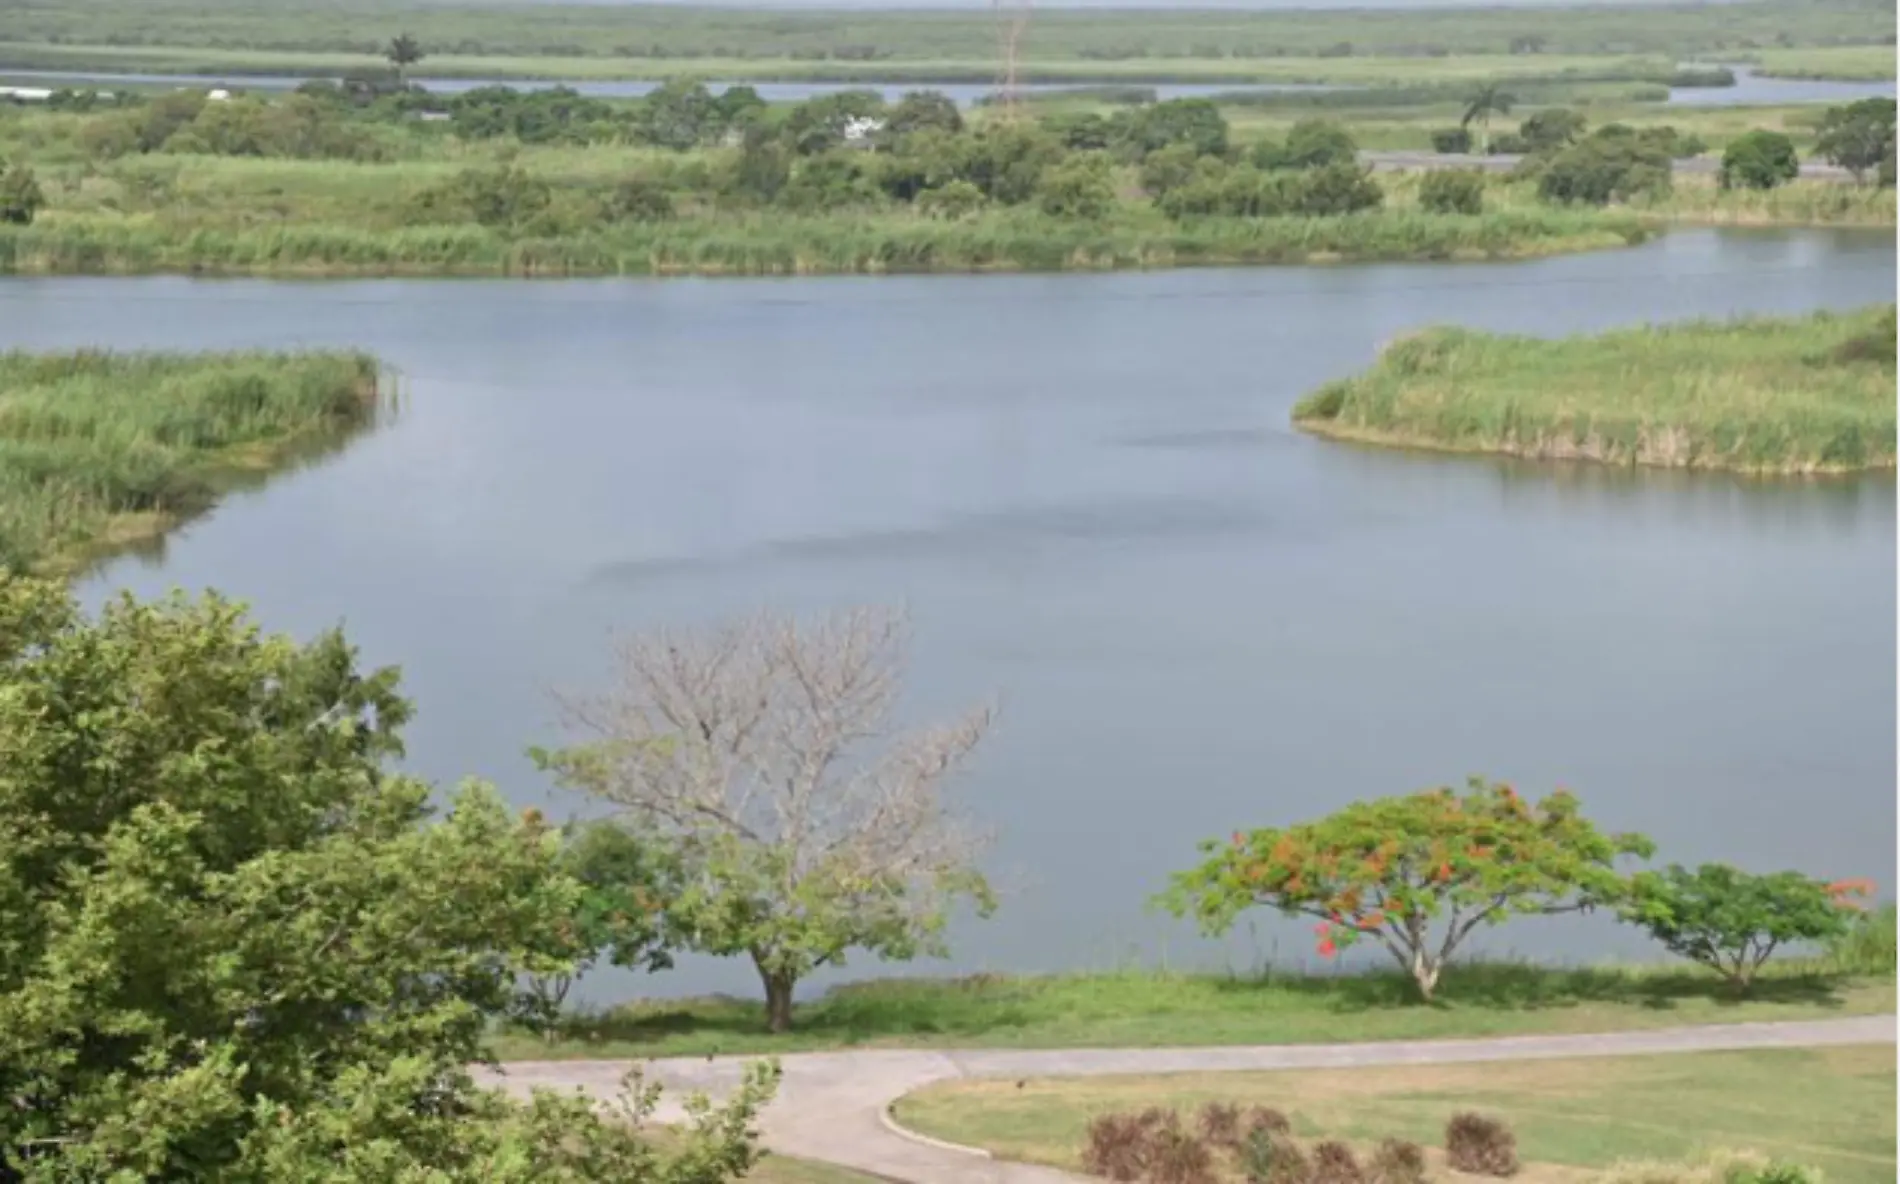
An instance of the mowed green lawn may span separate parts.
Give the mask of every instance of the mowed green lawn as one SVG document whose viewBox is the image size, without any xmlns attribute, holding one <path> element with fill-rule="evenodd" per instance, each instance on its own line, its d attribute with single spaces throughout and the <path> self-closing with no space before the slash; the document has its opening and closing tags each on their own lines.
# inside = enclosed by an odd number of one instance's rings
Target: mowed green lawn
<svg viewBox="0 0 1900 1184">
<path fill-rule="evenodd" d="M 1527 1179 L 1555 1181 L 1627 1161 L 1685 1161 L 1713 1152 L 1741 1151 L 1822 1169 L 1829 1184 L 1888 1184 L 1895 1179 L 1895 1047 L 1886 1045 L 1461 1065 L 1267 1073 L 1219 1073 L 1089 1079 L 959 1082 L 932 1087 L 898 1101 L 894 1114 L 904 1125 L 937 1137 L 988 1148 L 1003 1157 L 1078 1170 L 1088 1122 L 1096 1115 L 1157 1105 L 1193 1109 L 1210 1100 L 1274 1106 L 1289 1114 L 1300 1136 L 1338 1138 L 1368 1144 L 1390 1135 L 1440 1147 L 1445 1123 L 1457 1111 L 1474 1110 L 1506 1120 L 1515 1132 Z"/>
<path fill-rule="evenodd" d="M 754 999 L 654 999 L 592 1014 L 569 1015 L 552 1041 L 519 1031 L 500 1034 L 493 1049 L 501 1059 L 523 1060 L 791 1052 L 846 1047 L 1131 1047 L 1334 1042 L 1596 1032 L 1710 1023 L 1807 1019 L 1894 1012 L 1896 992 L 1893 978 L 1833 976 L 1812 965 L 1773 966 L 1747 998 L 1738 998 L 1710 973 L 1681 966 L 1558 968 L 1503 963 L 1460 966 L 1448 974 L 1433 1005 L 1419 1005 L 1408 979 L 1391 973 L 1340 975 L 1189 975 L 1142 971 L 1036 977 L 984 976 L 953 980 L 885 979 L 841 986 L 798 1006 L 792 1033 L 767 1035 L 761 1005 Z"/>
</svg>

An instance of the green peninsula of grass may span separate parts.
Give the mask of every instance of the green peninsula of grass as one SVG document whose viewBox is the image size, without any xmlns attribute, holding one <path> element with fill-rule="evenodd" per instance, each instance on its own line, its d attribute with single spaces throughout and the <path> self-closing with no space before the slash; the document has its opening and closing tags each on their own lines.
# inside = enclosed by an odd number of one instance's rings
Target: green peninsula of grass
<svg viewBox="0 0 1900 1184">
<path fill-rule="evenodd" d="M 0 353 L 0 571 L 71 572 L 104 554 L 150 541 L 189 516 L 209 508 L 220 494 L 324 449 L 371 420 L 379 403 L 379 371 L 373 358 L 350 352 L 165 354 L 119 354 L 83 351 L 57 354 Z"/>
<path fill-rule="evenodd" d="M 1558 341 L 1437 327 L 1394 342 L 1367 373 L 1323 386 L 1294 408 L 1294 423 L 1319 435 L 1378 444 L 1555 459 L 1773 473 L 1833 473 L 1895 466 L 1895 308 L 1891 304 L 1855 312 L 1654 326 Z"/>
</svg>

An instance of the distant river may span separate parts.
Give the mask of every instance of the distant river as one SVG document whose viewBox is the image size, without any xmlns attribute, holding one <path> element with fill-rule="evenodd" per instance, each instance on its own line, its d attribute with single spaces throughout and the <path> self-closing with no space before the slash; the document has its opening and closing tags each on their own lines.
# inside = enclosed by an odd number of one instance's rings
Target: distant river
<svg viewBox="0 0 1900 1184">
<path fill-rule="evenodd" d="M 85 597 L 215 586 L 250 599 L 265 625 L 306 635 L 341 621 L 370 664 L 399 663 L 421 712 L 408 737 L 413 770 L 445 784 L 469 773 L 496 780 L 514 801 L 568 814 L 521 752 L 555 738 L 546 688 L 598 685 L 610 629 L 699 622 L 754 608 L 907 602 L 915 619 L 915 711 L 942 711 L 995 695 L 1001 723 L 959 789 L 971 812 L 1001 836 L 991 865 L 1010 893 L 996 919 L 957 928 L 955 970 L 1046 970 L 1165 958 L 1176 965 L 1310 958 L 1310 934 L 1262 915 L 1254 933 L 1214 947 L 1142 907 L 1206 837 L 1319 815 L 1353 799 L 1490 774 L 1531 792 L 1573 786 L 1604 825 L 1651 832 L 1669 858 L 1895 879 L 1895 483 L 1891 477 L 1803 484 L 1356 450 L 1293 433 L 1288 408 L 1320 382 L 1367 366 L 1383 342 L 1432 321 L 1554 335 L 1661 319 L 1860 305 L 1893 297 L 1896 264 L 1891 234 L 1674 233 L 1639 249 L 1515 264 L 1233 269 L 1099 275 L 502 282 L 0 279 L 0 348 L 363 346 L 401 369 L 405 404 L 397 421 L 326 462 L 237 497 L 169 542 L 161 560 L 121 559 L 82 586 Z M 1584 957 L 1643 949 L 1601 923 L 1503 929 L 1490 949 Z M 746 967 L 692 960 L 655 990 L 753 989 Z"/>
<path fill-rule="evenodd" d="M 1668 103 L 1687 105 L 1763 105 L 1797 103 L 1842 103 L 1869 96 L 1894 96 L 1893 80 L 1856 82 L 1790 80 L 1760 77 L 1746 67 L 1734 67 L 1738 84 L 1719 88 L 1679 88 L 1671 91 Z M 46 86 L 229 86 L 269 91 L 291 90 L 309 79 L 301 76 L 237 76 L 0 70 L 0 81 L 30 82 Z M 749 82 L 767 102 L 800 102 L 816 96 L 847 90 L 874 90 L 890 102 L 913 90 L 938 90 L 965 108 L 996 91 L 993 84 L 854 82 Z M 1124 86 L 1154 91 L 1159 100 L 1231 94 L 1309 93 L 1355 89 L 1349 86 L 1308 84 L 1186 83 L 1146 84 L 1107 80 L 1097 83 L 1034 84 L 1022 88 L 1029 93 L 1058 94 L 1084 86 Z M 504 85 L 526 90 L 566 86 L 582 94 L 604 98 L 636 98 L 653 91 L 660 83 L 640 80 L 548 81 L 425 78 L 416 80 L 434 92 L 453 95 L 483 86 Z M 736 82 L 711 82 L 708 87 L 718 93 Z"/>
</svg>

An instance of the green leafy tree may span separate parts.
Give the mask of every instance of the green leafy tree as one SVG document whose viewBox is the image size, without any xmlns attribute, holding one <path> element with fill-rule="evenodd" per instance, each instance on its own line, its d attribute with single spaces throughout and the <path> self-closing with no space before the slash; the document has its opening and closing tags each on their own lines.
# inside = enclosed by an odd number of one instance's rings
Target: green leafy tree
<svg viewBox="0 0 1900 1184">
<path fill-rule="evenodd" d="M 1110 120 L 1111 143 L 1123 156 L 1135 161 L 1143 160 L 1151 153 L 1173 144 L 1188 144 L 1197 155 L 1225 156 L 1228 148 L 1229 127 L 1218 108 L 1210 99 L 1184 98 L 1154 103 L 1119 111 Z"/>
<path fill-rule="evenodd" d="M 1434 152 L 1446 155 L 1465 155 L 1469 153 L 1472 145 L 1472 140 L 1468 127 L 1460 127 L 1435 130 L 1430 134 Z"/>
<path fill-rule="evenodd" d="M 1506 785 L 1473 778 L 1462 796 L 1449 788 L 1361 802 L 1312 823 L 1235 833 L 1229 843 L 1205 843 L 1206 862 L 1177 876 L 1161 901 L 1178 915 L 1193 913 L 1208 934 L 1225 933 L 1246 908 L 1263 905 L 1318 920 L 1319 951 L 1326 956 L 1361 941 L 1377 943 L 1412 976 L 1423 999 L 1432 999 L 1444 967 L 1474 930 L 1518 916 L 1572 912 L 1621 901 L 1628 884 L 1615 865 L 1621 855 L 1649 855 L 1652 844 L 1639 835 L 1605 835 L 1580 814 L 1576 798 L 1561 790 L 1534 804 Z"/>
<path fill-rule="evenodd" d="M 22 162 L 16 162 L 10 165 L 0 159 L 0 222 L 16 225 L 30 225 L 45 202 L 45 196 L 32 169 Z"/>
<path fill-rule="evenodd" d="M 408 68 L 422 61 L 426 55 L 418 41 L 406 31 L 392 38 L 385 50 L 384 55 L 394 69 L 399 84 L 405 84 Z"/>
<path fill-rule="evenodd" d="M 1479 148 L 1481 154 L 1488 153 L 1490 146 L 1489 128 L 1492 116 L 1508 115 L 1516 100 L 1496 83 L 1488 83 L 1481 86 L 1467 102 L 1459 125 L 1467 129 L 1475 122 L 1480 130 Z"/>
<path fill-rule="evenodd" d="M 1282 144 L 1264 143 L 1257 146 L 1253 154 L 1253 164 L 1263 169 L 1314 169 L 1337 165 L 1357 165 L 1357 143 L 1343 125 L 1333 120 L 1305 119 L 1294 123 Z"/>
<path fill-rule="evenodd" d="M 1792 140 L 1783 133 L 1759 129 L 1744 134 L 1731 141 L 1724 152 L 1719 179 L 1722 188 L 1772 189 L 1799 176 L 1799 163 Z"/>
<path fill-rule="evenodd" d="M 1896 130 L 1896 103 L 1893 98 L 1873 97 L 1842 106 L 1829 108 L 1819 126 L 1815 148 L 1816 154 L 1838 167 L 1847 169 L 1859 180 L 1864 180 L 1867 173 L 1879 169 L 1883 161 L 1891 158 L 1894 150 Z"/>
<path fill-rule="evenodd" d="M 628 822 L 664 845 L 679 863 L 682 887 L 668 905 L 668 922 L 690 948 L 714 955 L 750 957 L 764 985 L 768 1029 L 783 1032 L 792 1025 L 794 987 L 819 967 L 841 965 L 852 949 L 895 961 L 944 950 L 943 932 L 953 905 L 966 900 L 985 913 L 995 902 L 974 861 L 983 844 L 945 808 L 942 785 L 987 730 L 989 712 L 981 709 L 939 726 L 894 734 L 889 726 L 903 672 L 902 621 L 891 614 L 864 609 L 811 624 L 763 616 L 700 634 L 660 634 L 628 640 L 620 649 L 616 687 L 609 694 L 563 700 L 565 720 L 590 738 L 580 746 L 532 754 L 563 783 L 622 807 Z"/>
<path fill-rule="evenodd" d="M 577 954 L 571 927 L 580 887 L 558 871 L 554 836 L 532 819 L 513 818 L 489 788 L 465 786 L 436 814 L 429 785 L 388 771 L 410 712 L 391 671 L 360 672 L 353 650 L 334 632 L 306 644 L 262 635 L 226 600 L 112 601 L 88 619 L 59 584 L 0 578 L 0 1047 L 0 1178 L 44 1184 L 78 1180 L 257 1181 L 374 1180 L 580 1184 L 594 1165 L 643 1163 L 698 1184 L 713 1184 L 752 1156 L 748 1127 L 771 1080 L 763 1073 L 728 1110 L 712 1111 L 680 1161 L 658 1160 L 635 1131 L 597 1121 L 589 1106 L 543 1097 L 526 1110 L 476 1087 L 465 1066 L 483 1057 L 485 1032 L 521 1007 L 517 976 L 560 970 Z"/>
<path fill-rule="evenodd" d="M 624 179 L 618 184 L 606 205 L 606 212 L 614 221 L 655 222 L 670 220 L 676 215 L 676 209 L 672 196 L 660 180 L 649 176 L 635 175 Z"/>
<path fill-rule="evenodd" d="M 916 204 L 919 212 L 931 217 L 949 220 L 961 219 L 979 211 L 986 201 L 981 190 L 967 181 L 953 180 L 942 186 L 924 190 L 916 197 Z"/>
<path fill-rule="evenodd" d="M 1419 203 L 1422 208 L 1433 213 L 1474 215 L 1482 213 L 1485 182 L 1483 174 L 1476 169 L 1443 169 L 1428 172 L 1421 181 L 1419 189 Z"/>
<path fill-rule="evenodd" d="M 1539 196 L 1553 203 L 1599 205 L 1667 194 L 1673 183 L 1671 154 L 1673 139 L 1639 133 L 1620 125 L 1608 125 L 1535 165 Z"/>
<path fill-rule="evenodd" d="M 818 96 L 795 106 L 786 117 L 783 130 L 786 143 L 797 155 L 817 155 L 845 146 L 847 129 L 855 120 L 880 120 L 886 117 L 885 103 L 878 91 L 852 90 Z"/>
<path fill-rule="evenodd" d="M 1289 212 L 1311 217 L 1339 216 L 1376 208 L 1383 203 L 1383 188 L 1373 179 L 1371 167 L 1348 161 L 1341 161 L 1302 171 L 1291 191 L 1292 203 Z"/>
<path fill-rule="evenodd" d="M 1674 954 L 1713 969 L 1743 993 L 1774 952 L 1796 942 L 1834 942 L 1848 933 L 1859 913 L 1853 902 L 1859 885 L 1849 882 L 1832 884 L 1791 871 L 1756 875 L 1714 862 L 1691 870 L 1678 865 L 1634 876 L 1631 896 L 1621 909 L 1623 918 L 1642 927 Z"/>
<path fill-rule="evenodd" d="M 1143 190 L 1153 198 L 1159 198 L 1196 177 L 1197 165 L 1208 159 L 1220 163 L 1217 158 L 1202 157 L 1188 144 L 1175 144 L 1151 153 L 1143 162 L 1139 171 L 1139 182 Z"/>
<path fill-rule="evenodd" d="M 611 819 L 571 823 L 563 829 L 557 867 L 581 887 L 572 922 L 578 951 L 572 965 L 530 978 L 530 990 L 540 1013 L 530 1018 L 538 1023 L 553 1019 L 577 979 L 603 957 L 612 965 L 651 972 L 672 967 L 672 936 L 667 932 L 665 903 L 678 889 L 678 868 L 667 852 Z"/>
<path fill-rule="evenodd" d="M 1518 134 L 1528 152 L 1552 152 L 1569 145 L 1582 136 L 1587 122 L 1582 113 L 1568 108 L 1549 108 L 1536 112 L 1520 123 Z"/>
<path fill-rule="evenodd" d="M 1037 205 L 1043 212 L 1055 217 L 1092 220 L 1102 218 L 1113 208 L 1115 197 L 1111 176 L 1111 163 L 1106 153 L 1076 153 L 1069 156 L 1043 174 L 1037 190 Z"/>
<path fill-rule="evenodd" d="M 635 126 L 640 139 L 653 145 L 683 151 L 712 141 L 748 107 L 742 95 L 727 104 L 723 96 L 716 99 L 703 84 L 688 78 L 665 83 L 642 99 L 635 115 Z"/>
<path fill-rule="evenodd" d="M 963 130 L 964 122 L 956 104 L 940 91 L 913 91 L 905 94 L 889 111 L 882 137 L 887 141 L 926 130 L 955 134 Z"/>
</svg>

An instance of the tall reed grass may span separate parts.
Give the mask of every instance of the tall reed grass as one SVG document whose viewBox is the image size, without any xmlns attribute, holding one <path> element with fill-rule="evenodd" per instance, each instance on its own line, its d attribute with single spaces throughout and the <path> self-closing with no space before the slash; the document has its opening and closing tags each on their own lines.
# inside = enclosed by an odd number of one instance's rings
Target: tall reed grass
<svg viewBox="0 0 1900 1184">
<path fill-rule="evenodd" d="M 1296 406 L 1294 421 L 1319 434 L 1378 443 L 1613 463 L 1817 474 L 1895 465 L 1895 310 L 1889 305 L 1852 313 L 1656 326 L 1552 341 L 1447 328 L 1431 329 L 1392 344 L 1366 374 L 1326 385 Z"/>
<path fill-rule="evenodd" d="M 151 536 L 211 504 L 221 490 L 310 450 L 320 449 L 370 420 L 380 403 L 377 362 L 356 353 L 119 354 L 85 351 L 59 354 L 0 353 L 0 571 L 69 570 L 106 551 Z"/>
</svg>

